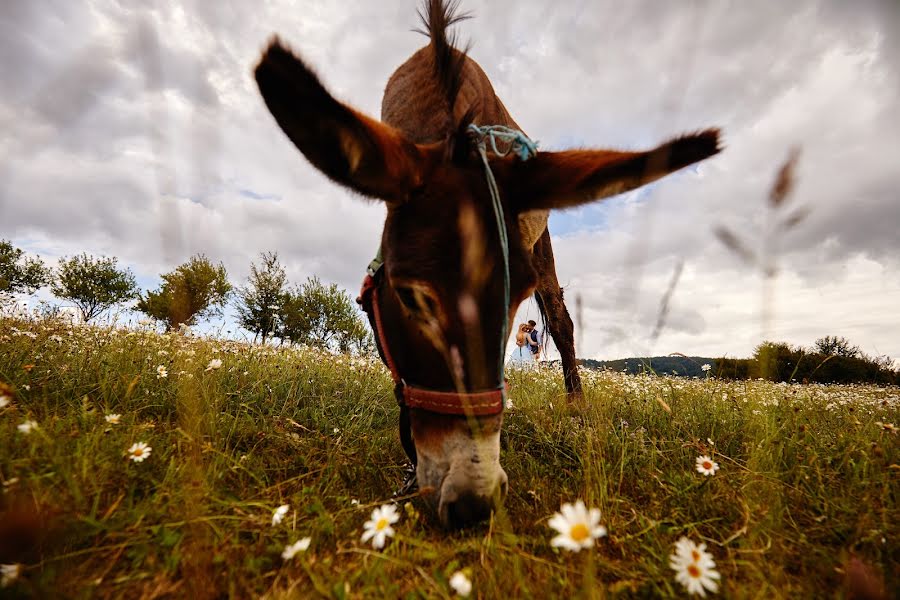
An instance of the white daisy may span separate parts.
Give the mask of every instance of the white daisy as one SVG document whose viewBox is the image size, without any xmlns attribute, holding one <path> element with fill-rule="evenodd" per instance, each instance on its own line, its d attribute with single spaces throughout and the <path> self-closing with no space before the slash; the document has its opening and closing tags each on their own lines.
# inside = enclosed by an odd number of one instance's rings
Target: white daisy
<svg viewBox="0 0 900 600">
<path fill-rule="evenodd" d="M 113 414 L 108 414 L 104 417 L 106 422 L 110 424 L 116 425 L 120 423 L 121 414 L 111 413 Z"/>
<path fill-rule="evenodd" d="M 283 520 L 290 508 L 290 505 L 284 504 L 275 509 L 272 518 L 272 526 L 280 524 Z"/>
<path fill-rule="evenodd" d="M 710 476 L 715 474 L 719 468 L 718 462 L 713 461 L 709 456 L 703 455 L 696 458 L 696 471 L 706 476 Z"/>
<path fill-rule="evenodd" d="M 27 420 L 17 426 L 18 431 L 26 435 L 31 433 L 34 430 L 38 428 L 38 423 L 33 420 Z"/>
<path fill-rule="evenodd" d="M 311 541 L 311 537 L 305 537 L 285 547 L 281 555 L 284 560 L 291 560 L 298 552 L 304 552 L 309 548 Z"/>
<path fill-rule="evenodd" d="M 168 372 L 164 365 L 159 365 L 156 370 L 157 372 L 157 378 L 159 379 L 168 377 Z"/>
<path fill-rule="evenodd" d="M 12 400 L 11 396 L 4 394 L 0 394 L 0 409 L 4 408 L 9 405 L 11 404 Z"/>
<path fill-rule="evenodd" d="M 578 552 L 583 548 L 593 547 L 595 539 L 605 536 L 607 532 L 606 528 L 599 524 L 601 516 L 600 510 L 595 508 L 588 510 L 582 500 L 578 500 L 575 504 L 563 503 L 560 512 L 555 513 L 547 524 L 560 533 L 550 542 L 553 547 L 562 547 L 568 550 Z"/>
<path fill-rule="evenodd" d="M 212 359 L 209 363 L 205 370 L 207 372 L 218 369 L 222 367 L 222 359 Z"/>
<path fill-rule="evenodd" d="M 396 505 L 383 505 L 374 509 L 371 515 L 371 520 L 366 522 L 364 525 L 365 530 L 361 538 L 361 542 L 366 542 L 371 539 L 373 547 L 377 549 L 383 548 L 386 542 L 386 537 L 393 537 L 396 531 L 390 526 L 399 520 L 399 516 Z"/>
<path fill-rule="evenodd" d="M 711 370 L 711 365 L 709 364 L 703 364 L 701 368 L 703 372 L 707 372 Z"/>
<path fill-rule="evenodd" d="M 6 587 L 13 583 L 19 576 L 21 572 L 21 564 L 0 564 L 0 588 Z"/>
<path fill-rule="evenodd" d="M 128 458 L 135 462 L 142 462 L 151 454 L 152 449 L 146 442 L 136 442 L 127 451 Z"/>
<path fill-rule="evenodd" d="M 468 597 L 472 590 L 472 583 L 463 571 L 456 571 L 449 580 L 449 584 L 459 596 Z"/>
<path fill-rule="evenodd" d="M 706 552 L 706 544 L 698 545 L 686 537 L 681 537 L 676 543 L 676 552 L 670 556 L 670 567 L 676 572 L 675 579 L 684 586 L 689 594 L 698 594 L 705 597 L 707 590 L 714 593 L 718 591 L 718 585 L 715 580 L 720 580 L 720 575 L 715 569 L 715 563 L 710 553 Z"/>
</svg>

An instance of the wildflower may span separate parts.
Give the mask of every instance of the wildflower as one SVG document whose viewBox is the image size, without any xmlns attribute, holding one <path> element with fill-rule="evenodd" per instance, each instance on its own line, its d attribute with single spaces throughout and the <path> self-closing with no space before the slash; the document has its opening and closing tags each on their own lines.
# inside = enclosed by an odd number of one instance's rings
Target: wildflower
<svg viewBox="0 0 900 600">
<path fill-rule="evenodd" d="M 290 505 L 284 504 L 274 510 L 272 518 L 272 526 L 277 525 L 282 522 L 288 511 L 289 511 Z"/>
<path fill-rule="evenodd" d="M 166 378 L 168 377 L 168 372 L 166 368 L 162 365 L 159 365 L 156 370 L 157 374 L 157 379 Z"/>
<path fill-rule="evenodd" d="M 111 413 L 113 414 L 108 414 L 104 417 L 106 422 L 113 425 L 120 424 L 121 414 Z"/>
<path fill-rule="evenodd" d="M 136 442 L 127 451 L 128 458 L 135 462 L 142 462 L 150 455 L 152 448 L 144 442 Z"/>
<path fill-rule="evenodd" d="M 711 365 L 709 364 L 706 364 L 702 365 L 701 369 L 703 372 L 707 372 L 711 370 Z"/>
<path fill-rule="evenodd" d="M 686 537 L 681 537 L 676 543 L 676 552 L 670 556 L 670 567 L 676 572 L 675 579 L 684 586 L 689 594 L 698 594 L 705 597 L 707 590 L 714 593 L 718 591 L 718 585 L 714 580 L 720 579 L 720 575 L 715 569 L 715 564 L 710 553 L 705 551 L 706 545 L 702 544 L 698 545 Z"/>
<path fill-rule="evenodd" d="M 309 548 L 311 541 L 311 537 L 305 537 L 285 547 L 281 555 L 284 560 L 290 560 L 299 552 L 304 552 Z"/>
<path fill-rule="evenodd" d="M 395 505 L 384 505 L 374 509 L 371 515 L 371 520 L 366 522 L 364 525 L 365 530 L 360 540 L 366 542 L 371 539 L 373 547 L 377 549 L 383 548 L 387 537 L 393 537 L 396 531 L 390 526 L 399 520 L 399 516 Z"/>
<path fill-rule="evenodd" d="M 606 535 L 607 531 L 605 527 L 599 524 L 601 516 L 600 510 L 593 508 L 588 511 L 583 502 L 579 499 L 575 504 L 563 503 L 560 512 L 555 513 L 548 523 L 550 527 L 560 532 L 551 542 L 552 547 L 562 547 L 568 550 L 578 552 L 583 548 L 593 547 L 595 539 Z"/>
<path fill-rule="evenodd" d="M 38 428 L 38 423 L 33 420 L 27 420 L 17 426 L 18 431 L 24 434 L 30 434 L 34 430 Z"/>
<path fill-rule="evenodd" d="M 218 369 L 222 367 L 222 359 L 211 359 L 205 370 L 207 372 Z"/>
<path fill-rule="evenodd" d="M 875 425 L 882 428 L 885 432 L 892 433 L 896 434 L 898 432 L 898 428 L 894 424 L 890 423 L 875 422 Z"/>
<path fill-rule="evenodd" d="M 511 397 L 507 397 L 504 406 L 505 410 L 511 410 L 515 407 L 513 401 Z"/>
<path fill-rule="evenodd" d="M 0 588 L 6 587 L 13 583 L 19 576 L 21 571 L 21 564 L 0 564 Z"/>
<path fill-rule="evenodd" d="M 449 580 L 449 584 L 459 596 L 466 597 L 470 595 L 472 588 L 472 583 L 463 571 L 456 571 Z"/>
<path fill-rule="evenodd" d="M 4 408 L 10 404 L 12 400 L 10 395 L 3 394 L 1 395 L 0 396 L 0 409 Z"/>
<path fill-rule="evenodd" d="M 358 499 L 351 499 L 350 502 L 352 506 L 358 506 L 360 503 Z"/>
<path fill-rule="evenodd" d="M 696 458 L 696 471 L 706 476 L 710 476 L 715 474 L 719 468 L 718 462 L 713 461 L 709 456 L 703 455 Z"/>
</svg>

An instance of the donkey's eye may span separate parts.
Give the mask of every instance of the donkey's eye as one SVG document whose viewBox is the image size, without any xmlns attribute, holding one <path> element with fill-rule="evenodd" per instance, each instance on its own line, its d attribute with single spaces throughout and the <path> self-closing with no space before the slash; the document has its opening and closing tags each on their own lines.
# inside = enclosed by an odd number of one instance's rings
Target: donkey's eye
<svg viewBox="0 0 900 600">
<path fill-rule="evenodd" d="M 397 297 L 406 309 L 417 316 L 424 317 L 430 317 L 436 315 L 438 306 L 436 300 L 428 293 L 417 287 L 409 286 L 396 286 Z"/>
<path fill-rule="evenodd" d="M 396 290 L 397 297 L 406 309 L 414 312 L 418 311 L 418 305 L 416 299 L 416 295 L 412 288 L 406 287 L 397 287 Z"/>
</svg>

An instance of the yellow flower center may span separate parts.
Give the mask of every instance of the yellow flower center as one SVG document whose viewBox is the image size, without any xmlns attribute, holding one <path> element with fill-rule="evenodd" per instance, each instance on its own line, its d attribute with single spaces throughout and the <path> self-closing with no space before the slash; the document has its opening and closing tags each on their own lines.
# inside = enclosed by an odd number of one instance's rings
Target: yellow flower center
<svg viewBox="0 0 900 600">
<path fill-rule="evenodd" d="M 692 558 L 694 562 L 698 562 L 701 558 L 699 553 L 696 549 L 691 551 Z"/>
<path fill-rule="evenodd" d="M 377 521 L 376 526 L 375 525 L 376 530 L 380 531 L 386 528 L 389 524 L 387 519 L 382 517 Z"/>
<path fill-rule="evenodd" d="M 700 569 L 694 564 L 690 564 L 687 568 L 688 574 L 693 578 L 699 578 L 701 574 Z"/>
<path fill-rule="evenodd" d="M 712 463 L 709 461 L 704 461 L 702 464 L 703 468 L 707 470 L 711 470 L 712 468 Z"/>
<path fill-rule="evenodd" d="M 142 448 L 136 448 L 133 452 L 133 454 L 134 456 L 139 457 L 143 455 L 144 451 Z"/>
<path fill-rule="evenodd" d="M 575 542 L 580 543 L 589 538 L 590 534 L 589 530 L 585 524 L 580 523 L 573 526 L 570 531 L 570 536 Z"/>
</svg>

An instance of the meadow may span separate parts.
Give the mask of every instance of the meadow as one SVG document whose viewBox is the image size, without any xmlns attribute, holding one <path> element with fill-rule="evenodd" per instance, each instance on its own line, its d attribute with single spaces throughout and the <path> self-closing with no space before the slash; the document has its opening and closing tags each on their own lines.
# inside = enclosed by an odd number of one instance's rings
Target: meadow
<svg viewBox="0 0 900 600">
<path fill-rule="evenodd" d="M 0 525 L 20 536 L 15 547 L 0 540 L 0 562 L 22 563 L 18 577 L 0 590 L 0 598 L 450 598 L 457 594 L 449 583 L 454 572 L 464 571 L 477 598 L 664 598 L 685 596 L 668 562 L 679 537 L 705 543 L 721 576 L 718 598 L 857 597 L 869 588 L 891 594 L 900 588 L 899 437 L 897 431 L 900 389 L 860 386 L 796 385 L 584 371 L 585 401 L 570 405 L 564 397 L 561 374 L 552 368 L 510 372 L 511 400 L 502 435 L 502 460 L 510 482 L 505 508 L 479 529 L 443 532 L 419 497 L 398 498 L 400 519 L 382 551 L 360 540 L 364 523 L 401 483 L 405 458 L 398 439 L 396 406 L 388 373 L 376 359 L 335 355 L 307 348 L 276 347 L 139 330 L 78 326 L 55 320 L 0 319 L 0 440 Z M 580 499 L 599 510 L 608 533 L 593 548 L 575 553 L 552 547 L 549 520 L 562 504 Z M 706 477 L 694 468 L 699 455 L 709 455 L 721 468 Z M 281 557 L 284 547 L 309 536 L 309 547 L 288 560 Z M 152 448 L 140 463 L 129 459 L 128 450 L 140 441 Z M 284 504 L 284 519 L 273 525 L 273 512 Z"/>
</svg>

